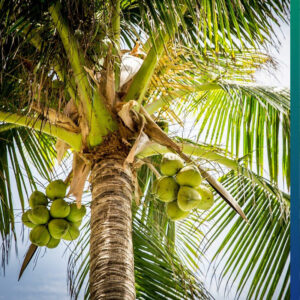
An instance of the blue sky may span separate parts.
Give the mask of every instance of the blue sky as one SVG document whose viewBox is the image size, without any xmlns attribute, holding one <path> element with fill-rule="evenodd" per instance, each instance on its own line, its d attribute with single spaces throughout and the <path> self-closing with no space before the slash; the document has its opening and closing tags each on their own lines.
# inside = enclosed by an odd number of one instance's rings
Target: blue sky
<svg viewBox="0 0 300 300">
<path fill-rule="evenodd" d="M 69 299 L 67 292 L 67 267 L 68 253 L 64 253 L 66 248 L 66 244 L 61 243 L 58 248 L 47 250 L 45 254 L 42 249 L 37 263 L 35 267 L 32 261 L 25 272 L 20 282 L 17 281 L 18 275 L 21 265 L 23 257 L 29 245 L 28 240 L 28 236 L 29 230 L 25 228 L 23 243 L 19 242 L 18 258 L 13 251 L 11 253 L 10 262 L 6 269 L 6 275 L 0 274 L 0 300 L 52 300 L 61 299 L 59 300 Z M 283 87 L 289 87 L 290 75 L 289 67 L 290 65 L 290 49 L 289 26 L 285 25 L 281 29 L 283 34 L 278 29 L 278 35 L 282 44 L 279 53 L 273 49 L 269 49 L 279 63 L 278 68 L 275 72 L 276 78 L 265 72 L 258 72 L 257 79 L 261 84 L 270 85 L 275 85 Z M 217 299 L 224 299 L 222 285 L 218 293 L 214 282 L 209 288 Z M 18 226 L 18 232 L 21 233 L 21 226 Z M 285 38 L 282 38 L 284 33 Z"/>
<path fill-rule="evenodd" d="M 19 299 L 26 300 L 54 300 L 61 299 L 59 300 L 69 299 L 66 286 L 66 275 L 68 255 L 63 255 L 66 246 L 62 245 L 55 249 L 47 250 L 47 254 L 43 255 L 43 249 L 39 257 L 38 261 L 36 265 L 32 261 L 19 282 L 17 280 L 23 257 L 29 244 L 26 242 L 20 246 L 19 242 L 19 258 L 16 258 L 16 254 L 12 253 L 10 262 L 6 269 L 6 274 L 4 278 L 1 274 L 0 281 L 0 300 L 15 300 Z M 27 240 L 28 232 L 26 228 L 25 235 L 25 240 Z"/>
</svg>

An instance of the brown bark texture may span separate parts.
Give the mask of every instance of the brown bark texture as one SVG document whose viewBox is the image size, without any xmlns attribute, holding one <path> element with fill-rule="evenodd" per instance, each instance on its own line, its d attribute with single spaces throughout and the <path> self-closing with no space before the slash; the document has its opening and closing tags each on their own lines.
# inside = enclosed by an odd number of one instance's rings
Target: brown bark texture
<svg viewBox="0 0 300 300">
<path fill-rule="evenodd" d="M 131 204 L 133 192 L 133 185 L 132 174 L 130 168 L 123 165 L 123 160 L 114 158 L 109 158 L 100 161 L 94 165 L 91 176 L 92 180 L 91 228 L 90 249 L 90 294 L 92 300 L 113 299 L 131 300 L 135 298 L 134 267 L 134 263 L 132 239 L 132 221 Z"/>
</svg>

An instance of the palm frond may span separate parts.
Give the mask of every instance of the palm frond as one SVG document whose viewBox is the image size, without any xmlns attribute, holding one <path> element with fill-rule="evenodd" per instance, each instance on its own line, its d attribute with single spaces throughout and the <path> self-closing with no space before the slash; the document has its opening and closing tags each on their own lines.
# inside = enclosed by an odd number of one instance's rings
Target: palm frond
<svg viewBox="0 0 300 300">
<path fill-rule="evenodd" d="M 216 57 L 210 52 L 205 56 L 200 55 L 191 48 L 179 45 L 174 48 L 169 44 L 168 51 L 161 59 L 157 68 L 155 76 L 152 80 L 152 85 L 151 89 L 156 90 L 166 88 L 174 90 L 178 89 L 176 85 L 188 86 L 189 84 L 191 90 L 194 84 L 207 83 L 214 83 L 220 81 L 251 81 L 256 70 L 270 65 L 275 63 L 270 56 L 254 49 L 248 49 L 241 52 L 237 50 L 233 50 L 235 54 L 235 58 L 234 59 L 229 55 L 225 53 Z"/>
<path fill-rule="evenodd" d="M 148 106 L 151 111 L 153 107 L 162 109 L 158 114 L 174 123 L 173 114 L 185 119 L 194 120 L 185 126 L 185 133 L 192 127 L 199 133 L 193 138 L 194 142 L 208 143 L 208 144 L 225 150 L 226 155 L 238 158 L 251 170 L 255 170 L 257 174 L 264 177 L 269 176 L 272 181 L 278 184 L 279 180 L 285 180 L 279 184 L 289 187 L 290 183 L 290 121 L 289 117 L 290 111 L 290 97 L 289 90 L 249 85 L 222 83 L 197 84 L 192 88 L 182 89 L 179 94 L 169 99 L 166 107 L 163 100 L 157 100 Z M 175 129 L 173 134 L 178 134 Z M 282 170 L 281 175 L 278 170 Z"/>
<path fill-rule="evenodd" d="M 200 139 L 212 145 L 222 145 L 222 147 L 242 160 L 249 169 L 256 168 L 257 175 L 266 176 L 266 167 L 271 180 L 278 183 L 280 169 L 288 187 L 290 184 L 290 176 L 289 172 L 290 156 L 289 142 L 290 136 L 290 127 L 289 114 L 290 110 L 289 97 L 289 92 L 286 90 L 277 91 L 271 88 L 250 86 L 226 85 L 223 90 L 213 91 L 209 91 L 204 99 L 202 97 L 199 105 L 197 119 L 194 125 L 199 124 L 199 131 L 197 139 Z M 281 139 L 282 143 L 277 142 Z"/>
<path fill-rule="evenodd" d="M 289 14 L 289 1 L 283 1 L 279 2 L 274 0 L 264 1 L 256 1 L 254 5 L 250 5 L 248 1 L 244 0 L 228 1 L 223 0 L 191 1 L 187 0 L 177 1 L 161 1 L 157 0 L 153 1 L 141 0 L 131 1 L 123 0 L 121 5 L 126 23 L 142 28 L 144 32 L 154 40 L 153 36 L 156 35 L 158 29 L 164 28 L 167 32 L 172 32 L 173 28 L 179 29 L 175 39 L 186 45 L 191 44 L 205 56 L 208 51 L 212 51 L 216 54 L 227 52 L 235 48 L 244 48 L 250 45 L 254 47 L 267 42 L 274 43 L 274 24 L 278 25 L 280 20 L 286 20 Z M 183 8 L 186 10 L 183 14 Z"/>
<path fill-rule="evenodd" d="M 140 294 L 140 299 L 150 299 L 162 297 L 167 297 L 171 299 L 207 299 L 208 295 L 199 279 L 186 268 L 179 258 L 177 252 L 173 253 L 173 248 L 170 252 L 168 245 L 161 243 L 158 234 L 158 239 L 153 235 L 153 231 L 150 231 L 148 226 L 146 227 L 141 223 L 137 223 L 136 232 L 134 229 L 133 241 L 134 239 L 135 247 L 136 279 L 139 277 L 138 284 L 141 288 L 138 293 Z"/>
<path fill-rule="evenodd" d="M 181 100 L 182 105 L 186 102 L 192 101 L 197 95 L 201 95 L 205 96 L 205 93 L 210 90 L 221 89 L 222 83 L 231 82 L 240 83 L 253 82 L 255 72 L 259 69 L 266 68 L 276 65 L 276 62 L 269 56 L 254 49 L 249 49 L 242 52 L 235 50 L 235 58 L 225 54 L 215 57 L 212 53 L 208 53 L 205 57 L 196 53 L 193 49 L 179 45 L 174 48 L 168 46 L 168 53 L 162 56 L 152 78 L 145 102 L 147 111 L 151 114 L 162 108 L 166 109 L 172 102 L 177 102 Z M 189 108 L 197 107 L 197 103 Z"/>
<path fill-rule="evenodd" d="M 290 218 L 288 209 L 283 202 L 252 182 L 251 180 L 235 172 L 231 171 L 220 179 L 224 185 L 235 197 L 245 212 L 249 220 L 249 224 L 247 224 L 235 216 L 233 212 L 223 202 L 218 200 L 214 208 L 209 214 L 207 220 L 214 222 L 206 235 L 208 239 L 205 245 L 205 250 L 211 250 L 213 253 L 213 265 L 220 275 L 219 280 L 227 280 L 226 288 L 229 290 L 232 284 L 237 284 L 236 298 L 238 299 L 243 291 L 247 294 L 247 299 L 270 299 L 281 294 L 279 298 L 283 299 L 289 294 L 289 230 Z"/>
<path fill-rule="evenodd" d="M 196 0 L 172 0 L 160 1 L 136 0 L 132 1 L 121 0 L 121 36 L 125 44 L 132 48 L 136 39 L 142 40 L 146 38 L 153 42 L 157 36 L 161 36 L 164 29 L 170 36 L 176 30 L 175 42 L 186 46 L 190 46 L 203 55 L 212 55 L 217 59 L 219 55 L 228 54 L 235 58 L 236 54 L 235 49 L 244 49 L 264 45 L 268 42 L 275 44 L 274 24 L 279 25 L 281 20 L 286 21 L 289 15 L 289 0 L 279 2 L 274 0 L 262 1 L 256 1 L 254 5 L 250 5 L 248 1 L 244 0 L 227 1 L 223 0 L 208 0 L 200 2 Z M 25 36 L 29 37 L 31 31 L 37 30 L 43 43 L 39 50 L 44 62 L 51 61 L 65 56 L 62 46 L 50 20 L 48 9 L 51 4 L 47 2 L 39 3 L 31 0 L 26 2 L 12 1 L 4 1 L 1 11 L 1 33 L 2 39 L 20 40 L 24 41 L 24 37 L 20 39 L 20 34 L 26 32 Z M 91 1 L 79 2 L 70 0 L 64 2 L 62 14 L 67 16 L 71 31 L 75 33 L 77 39 L 89 61 L 97 64 L 100 58 L 104 57 L 106 52 L 105 39 L 111 39 L 109 1 Z M 21 54 L 25 48 L 29 50 L 26 43 L 21 43 L 21 47 L 10 48 L 10 53 Z M 26 51 L 32 55 L 35 51 Z"/>
</svg>

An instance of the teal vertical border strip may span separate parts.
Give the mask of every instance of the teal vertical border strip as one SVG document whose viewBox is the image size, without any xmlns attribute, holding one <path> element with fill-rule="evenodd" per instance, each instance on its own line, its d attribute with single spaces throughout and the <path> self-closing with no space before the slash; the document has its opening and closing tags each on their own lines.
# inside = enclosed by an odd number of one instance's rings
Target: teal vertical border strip
<svg viewBox="0 0 300 300">
<path fill-rule="evenodd" d="M 300 300 L 300 0 L 292 0 L 291 3 L 291 296 L 290 300 Z"/>
</svg>

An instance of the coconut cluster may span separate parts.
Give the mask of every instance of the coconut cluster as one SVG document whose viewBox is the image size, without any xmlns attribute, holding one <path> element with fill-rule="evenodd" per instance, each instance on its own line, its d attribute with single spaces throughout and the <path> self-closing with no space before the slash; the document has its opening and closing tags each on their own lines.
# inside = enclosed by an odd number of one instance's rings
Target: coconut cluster
<svg viewBox="0 0 300 300">
<path fill-rule="evenodd" d="M 186 218 L 192 209 L 198 209 L 207 210 L 213 205 L 214 201 L 212 192 L 207 186 L 202 183 L 202 177 L 197 167 L 193 165 L 184 166 L 184 162 L 178 155 L 171 153 L 167 153 L 162 158 L 160 169 L 163 176 L 156 180 L 153 187 L 154 192 L 159 199 L 163 202 L 166 202 L 166 211 L 169 218 L 174 221 Z"/>
<path fill-rule="evenodd" d="M 34 191 L 28 200 L 30 208 L 22 214 L 22 221 L 26 227 L 32 228 L 31 229 L 29 237 L 32 243 L 38 246 L 45 246 L 49 248 L 56 248 L 62 239 L 69 241 L 77 239 L 80 233 L 79 228 L 86 211 L 84 204 L 79 209 L 75 203 L 69 203 L 64 200 L 66 193 L 67 185 L 61 180 L 56 180 L 54 181 L 50 182 L 46 189 L 46 194 L 39 191 Z"/>
</svg>

